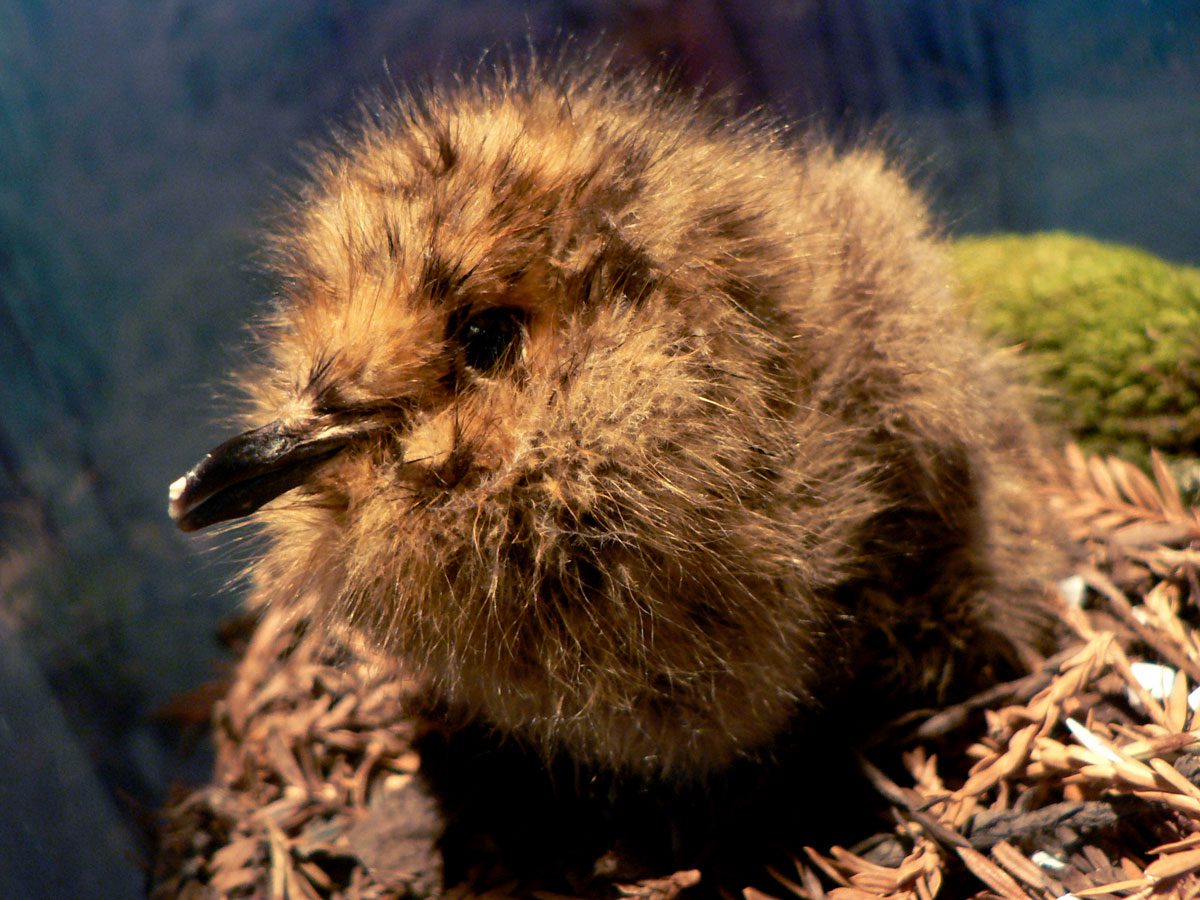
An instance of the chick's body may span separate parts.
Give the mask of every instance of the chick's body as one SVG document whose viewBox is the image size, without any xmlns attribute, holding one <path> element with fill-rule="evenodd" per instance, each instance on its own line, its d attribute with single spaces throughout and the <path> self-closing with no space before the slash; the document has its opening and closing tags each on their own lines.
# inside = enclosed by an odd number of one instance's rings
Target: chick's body
<svg viewBox="0 0 1200 900">
<path fill-rule="evenodd" d="M 1028 474 L 1035 464 L 1034 436 L 1005 361 L 970 335 L 953 308 L 943 254 L 927 225 L 925 208 L 875 152 L 838 155 L 821 143 L 787 140 L 763 126 L 720 124 L 712 113 L 635 80 L 523 75 L 380 108 L 319 161 L 274 244 L 283 290 L 265 339 L 266 363 L 247 379 L 253 434 L 291 443 L 251 476 L 233 478 L 249 499 L 209 517 L 231 518 L 286 490 L 259 514 L 269 545 L 253 571 L 260 595 L 275 603 L 312 597 L 319 622 L 351 626 L 422 675 L 442 702 L 533 745 L 621 771 L 704 776 L 762 748 L 853 683 L 933 698 L 1013 658 L 1044 635 L 1042 580 L 1055 561 Z M 211 458 L 172 491 L 181 521 L 196 506 Z"/>
</svg>

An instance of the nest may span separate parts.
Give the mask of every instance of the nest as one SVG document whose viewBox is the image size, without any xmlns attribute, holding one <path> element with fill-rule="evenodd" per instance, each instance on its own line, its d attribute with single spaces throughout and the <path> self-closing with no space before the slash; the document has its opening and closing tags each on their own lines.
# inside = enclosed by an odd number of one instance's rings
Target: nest
<svg viewBox="0 0 1200 900">
<path fill-rule="evenodd" d="M 1063 583 L 1067 640 L 1062 651 L 1033 673 L 954 706 L 897 724 L 896 737 L 855 761 L 856 775 L 879 795 L 883 817 L 865 811 L 861 838 L 850 846 L 792 846 L 783 860 L 764 861 L 753 887 L 725 885 L 704 869 L 651 872 L 616 847 L 594 860 L 585 877 L 525 882 L 496 864 L 460 866 L 451 889 L 442 889 L 449 859 L 438 840 L 452 811 L 418 773 L 430 764 L 429 726 L 412 710 L 419 688 L 362 648 L 306 636 L 301 619 L 268 609 L 258 623 L 227 694 L 215 707 L 216 771 L 209 786 L 179 794 L 166 810 L 153 875 L 153 897 L 363 898 L 511 896 L 562 897 L 563 885 L 574 895 L 668 898 L 698 890 L 712 895 L 846 900 L 951 897 L 1054 898 L 1197 896 L 1200 892 L 1200 660 L 1200 512 L 1186 507 L 1165 464 L 1154 456 L 1151 477 L 1129 462 L 1092 457 L 1069 447 L 1053 497 L 1084 553 L 1077 574 Z"/>
</svg>

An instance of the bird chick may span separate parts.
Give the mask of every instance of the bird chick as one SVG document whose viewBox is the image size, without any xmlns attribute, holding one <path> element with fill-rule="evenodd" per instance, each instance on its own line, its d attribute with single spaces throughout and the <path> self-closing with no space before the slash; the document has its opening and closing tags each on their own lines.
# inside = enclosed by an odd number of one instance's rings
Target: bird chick
<svg viewBox="0 0 1200 900">
<path fill-rule="evenodd" d="M 698 779 L 768 751 L 778 737 L 848 695 L 935 700 L 977 686 L 1044 642 L 1051 618 L 1042 587 L 1058 558 L 1034 485 L 1038 444 L 1009 360 L 980 343 L 955 309 L 946 262 L 922 203 L 876 151 L 843 152 L 751 120 L 731 121 L 649 79 L 531 70 L 502 73 L 409 101 L 381 100 L 319 157 L 270 243 L 280 293 L 263 335 L 261 364 L 244 378 L 248 430 L 218 447 L 170 488 L 170 513 L 184 531 L 254 514 L 267 540 L 251 571 L 259 594 L 278 604 L 314 597 L 317 625 L 349 627 L 423 677 L 441 703 L 535 748 L 622 773 Z"/>
</svg>

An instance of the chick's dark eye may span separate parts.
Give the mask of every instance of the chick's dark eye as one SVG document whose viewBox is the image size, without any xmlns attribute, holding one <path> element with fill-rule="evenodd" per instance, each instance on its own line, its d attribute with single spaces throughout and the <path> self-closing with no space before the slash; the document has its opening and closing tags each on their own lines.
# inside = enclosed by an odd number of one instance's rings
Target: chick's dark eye
<svg viewBox="0 0 1200 900">
<path fill-rule="evenodd" d="M 515 360 L 523 337 L 524 316 L 520 310 L 509 308 L 490 308 L 479 313 L 466 320 L 458 331 L 457 338 L 462 350 L 464 363 L 479 372 L 487 373 Z"/>
</svg>

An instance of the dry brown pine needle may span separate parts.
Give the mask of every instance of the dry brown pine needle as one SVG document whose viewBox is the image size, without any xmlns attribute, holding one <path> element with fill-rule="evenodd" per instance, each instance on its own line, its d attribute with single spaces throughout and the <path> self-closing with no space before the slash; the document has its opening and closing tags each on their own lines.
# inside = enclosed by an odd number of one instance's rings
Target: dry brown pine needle
<svg viewBox="0 0 1200 900">
<path fill-rule="evenodd" d="M 1041 671 L 934 716 L 909 731 L 908 746 L 891 748 L 907 773 L 908 783 L 883 775 L 878 747 L 863 774 L 891 804 L 896 827 L 873 845 L 892 847 L 888 865 L 845 847 L 796 847 L 793 872 L 774 871 L 774 896 L 838 900 L 981 898 L 1189 897 L 1200 894 L 1200 659 L 1200 579 L 1200 512 L 1185 507 L 1168 469 L 1156 455 L 1152 478 L 1123 460 L 1089 458 L 1072 446 L 1065 454 L 1059 486 L 1053 496 L 1086 556 L 1075 581 L 1063 587 L 1076 596 L 1066 619 L 1073 641 Z M 361 648 L 320 646 L 298 635 L 298 618 L 265 612 L 228 693 L 216 707 L 217 766 L 213 784 L 181 797 L 168 809 L 155 874 L 154 897 L 237 896 L 382 898 L 432 894 L 442 864 L 435 853 L 408 853 L 408 871 L 381 862 L 405 840 L 381 827 L 366 840 L 361 829 L 388 791 L 400 791 L 420 765 L 406 704 L 415 687 Z M 607 884 L 612 896 L 667 899 L 704 880 L 702 869 Z M 506 896 L 526 891 L 519 882 L 496 880 L 482 893 L 460 884 L 451 896 Z M 743 896 L 767 898 L 760 885 Z"/>
</svg>

